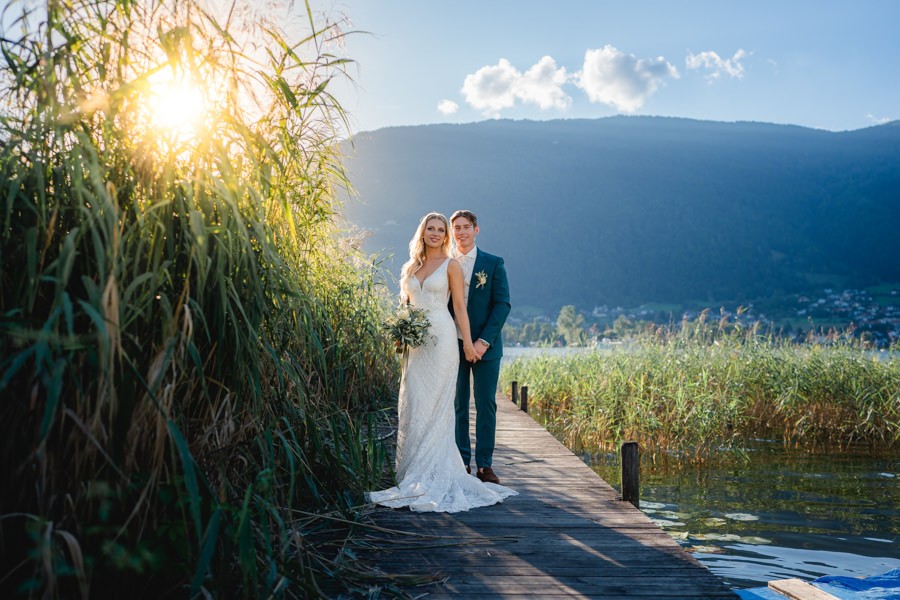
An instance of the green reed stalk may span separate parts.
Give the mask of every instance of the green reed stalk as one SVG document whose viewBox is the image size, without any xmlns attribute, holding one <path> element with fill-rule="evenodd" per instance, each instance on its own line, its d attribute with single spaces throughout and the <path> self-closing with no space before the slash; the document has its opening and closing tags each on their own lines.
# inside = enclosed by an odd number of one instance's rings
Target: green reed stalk
<svg viewBox="0 0 900 600">
<path fill-rule="evenodd" d="M 343 511 L 348 523 L 357 520 L 352 506 L 384 470 L 385 451 L 374 443 L 374 418 L 362 416 L 393 392 L 398 369 L 378 329 L 385 307 L 373 266 L 340 237 L 334 186 L 347 186 L 336 144 L 346 125 L 343 110 L 327 90 L 331 78 L 343 76 L 344 61 L 328 45 L 343 36 L 337 24 L 318 25 L 307 5 L 308 22 L 299 41 L 246 3 L 217 16 L 198 1 L 72 0 L 29 13 L 26 3 L 8 5 L 0 45 L 0 266 L 0 421 L 5 431 L 0 442 L 0 581 L 5 597 L 88 597 L 98 593 L 147 597 L 216 595 L 252 597 L 325 595 L 323 581 L 343 592 L 370 585 L 364 570 L 343 569 L 331 540 L 347 536 L 347 525 L 304 528 L 291 511 Z M 190 134 L 154 125 L 154 92 L 160 76 L 190 80 L 207 91 L 205 111 Z"/>
<path fill-rule="evenodd" d="M 615 449 L 624 440 L 638 440 L 645 452 L 656 454 L 674 452 L 703 461 L 721 447 L 740 447 L 754 438 L 776 438 L 788 445 L 811 449 L 826 449 L 862 443 L 876 449 L 893 449 L 900 441 L 900 361 L 895 352 L 875 353 L 861 343 L 833 332 L 827 342 L 798 345 L 723 320 L 717 324 L 706 323 L 705 317 L 640 337 L 620 349 L 563 357 L 541 357 L 517 360 L 502 371 L 501 384 L 507 389 L 514 380 L 529 387 L 529 409 L 571 445 L 591 449 Z"/>
</svg>

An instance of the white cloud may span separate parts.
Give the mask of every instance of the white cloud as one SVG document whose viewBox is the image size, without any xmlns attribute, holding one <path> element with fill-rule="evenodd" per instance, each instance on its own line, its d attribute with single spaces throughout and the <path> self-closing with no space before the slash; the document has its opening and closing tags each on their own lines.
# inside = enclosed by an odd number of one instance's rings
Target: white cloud
<svg viewBox="0 0 900 600">
<path fill-rule="evenodd" d="M 565 68 L 558 68 L 553 58 L 549 56 L 544 56 L 519 79 L 516 86 L 516 96 L 524 102 L 537 104 L 543 110 L 554 108 L 564 110 L 571 105 L 571 98 L 563 92 L 562 87 L 567 81 L 568 77 Z"/>
<path fill-rule="evenodd" d="M 501 59 L 497 65 L 483 67 L 474 73 L 466 76 L 461 90 L 467 102 L 476 109 L 494 113 L 506 108 L 510 108 L 515 105 L 514 83 L 522 75 L 505 59 Z"/>
<path fill-rule="evenodd" d="M 444 115 L 450 115 L 454 114 L 458 111 L 459 105 L 455 102 L 448 99 L 444 99 L 438 103 L 437 107 L 438 111 Z"/>
<path fill-rule="evenodd" d="M 647 99 L 654 93 L 667 77 L 678 79 L 679 73 L 675 66 L 666 61 L 662 56 L 652 59 L 639 59 L 632 54 L 625 54 L 610 44 L 600 49 L 590 49 L 586 52 L 582 71 L 575 75 L 577 85 L 585 91 L 591 102 L 608 104 L 623 112 L 633 112 L 641 107 Z"/>
<path fill-rule="evenodd" d="M 722 59 L 715 51 L 706 51 L 695 54 L 688 52 L 685 62 L 688 70 L 706 69 L 708 72 L 705 77 L 711 82 L 717 79 L 724 74 L 737 79 L 743 78 L 744 70 L 741 60 L 748 55 L 743 49 L 738 49 L 732 57 L 728 59 Z"/>
<path fill-rule="evenodd" d="M 885 124 L 895 120 L 889 117 L 877 117 L 871 113 L 867 113 L 866 118 L 873 123 L 877 125 Z"/>
<path fill-rule="evenodd" d="M 535 104 L 543 110 L 554 108 L 565 110 L 571 103 L 571 98 L 563 92 L 562 87 L 568 80 L 565 68 L 557 68 L 553 57 L 545 56 L 522 75 L 507 59 L 500 59 L 497 65 L 482 67 L 472 74 L 466 76 L 461 90 L 466 100 L 471 106 L 488 114 L 495 115 L 504 109 L 511 108 L 518 102 Z"/>
</svg>

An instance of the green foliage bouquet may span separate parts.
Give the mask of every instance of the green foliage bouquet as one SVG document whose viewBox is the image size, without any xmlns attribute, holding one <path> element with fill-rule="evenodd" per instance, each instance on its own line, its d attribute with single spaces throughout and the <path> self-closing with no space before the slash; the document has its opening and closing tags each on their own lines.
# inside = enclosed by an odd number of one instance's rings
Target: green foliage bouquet
<svg viewBox="0 0 900 600">
<path fill-rule="evenodd" d="M 387 318 L 384 324 L 384 328 L 388 335 L 394 342 L 397 347 L 397 353 L 403 353 L 407 347 L 418 347 L 424 344 L 428 338 L 427 334 L 430 327 L 430 322 L 424 309 L 415 307 L 407 303 L 399 308 L 394 314 Z"/>
</svg>

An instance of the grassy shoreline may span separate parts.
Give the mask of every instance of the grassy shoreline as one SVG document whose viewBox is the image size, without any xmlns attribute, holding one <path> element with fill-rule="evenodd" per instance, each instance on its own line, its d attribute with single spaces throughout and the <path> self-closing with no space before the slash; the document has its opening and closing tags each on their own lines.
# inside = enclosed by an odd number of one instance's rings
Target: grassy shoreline
<svg viewBox="0 0 900 600">
<path fill-rule="evenodd" d="M 557 357 L 520 358 L 502 369 L 500 386 L 509 390 L 512 380 L 529 387 L 529 411 L 571 447 L 612 450 L 625 440 L 639 441 L 642 451 L 654 455 L 673 451 L 695 460 L 705 460 L 721 447 L 738 448 L 743 441 L 758 438 L 778 439 L 788 446 L 811 450 L 866 444 L 874 450 L 895 448 L 900 440 L 900 358 L 890 353 L 886 359 L 875 358 L 867 347 L 833 332 L 825 343 L 794 344 L 725 322 L 708 323 L 704 317 L 638 337 L 623 349 Z"/>
</svg>

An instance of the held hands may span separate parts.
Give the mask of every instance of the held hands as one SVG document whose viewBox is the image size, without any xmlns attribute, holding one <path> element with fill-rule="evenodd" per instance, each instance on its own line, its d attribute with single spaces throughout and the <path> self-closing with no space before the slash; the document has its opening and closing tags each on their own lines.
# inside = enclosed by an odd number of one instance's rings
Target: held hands
<svg viewBox="0 0 900 600">
<path fill-rule="evenodd" d="M 481 359 L 488 348 L 479 338 L 473 345 L 464 345 L 464 351 L 466 359 L 469 362 L 474 363 Z"/>
<path fill-rule="evenodd" d="M 480 357 L 476 350 L 475 346 L 471 344 L 464 344 L 463 349 L 465 357 L 468 362 L 475 363 Z"/>
</svg>

